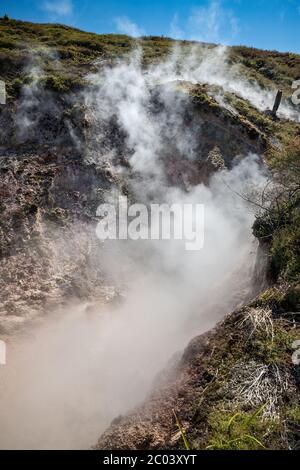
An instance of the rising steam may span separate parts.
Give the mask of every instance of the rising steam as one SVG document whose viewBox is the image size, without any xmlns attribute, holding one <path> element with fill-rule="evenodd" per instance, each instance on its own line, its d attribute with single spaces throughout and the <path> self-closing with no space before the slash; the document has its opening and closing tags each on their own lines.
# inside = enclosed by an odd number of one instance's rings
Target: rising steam
<svg viewBox="0 0 300 470">
<path fill-rule="evenodd" d="M 72 304 L 50 315 L 33 328 L 28 338 L 23 338 L 10 350 L 7 367 L 3 371 L 0 411 L 1 432 L 0 443 L 1 448 L 86 448 L 94 443 L 113 418 L 126 412 L 144 398 L 151 388 L 155 377 L 186 345 L 191 338 L 210 328 L 227 313 L 251 294 L 251 280 L 257 247 L 250 233 L 255 212 L 238 194 L 263 185 L 265 181 L 258 156 L 252 155 L 236 161 L 230 171 L 225 169 L 212 176 L 209 186 L 202 184 L 194 186 L 187 181 L 183 188 L 169 184 L 164 161 L 173 151 L 179 157 L 192 162 L 196 157 L 197 140 L 201 138 L 201 128 L 196 120 L 188 127 L 184 125 L 184 113 L 188 101 L 163 85 L 179 80 L 212 83 L 247 98 L 261 110 L 272 101 L 271 92 L 265 92 L 237 77 L 237 72 L 226 64 L 226 51 L 222 48 L 194 51 L 185 60 L 177 48 L 167 61 L 146 70 L 141 67 L 139 51 L 130 60 L 102 70 L 90 77 L 94 85 L 84 95 L 88 116 L 96 128 L 85 157 L 101 165 L 109 165 L 112 171 L 129 183 L 132 199 L 147 204 L 151 202 L 205 204 L 205 246 L 200 252 L 186 252 L 182 243 L 174 241 L 112 241 L 98 244 L 95 249 L 105 276 L 105 283 L 118 291 L 117 301 L 105 304 L 95 303 Z M 108 127 L 115 122 L 124 133 L 123 140 L 107 140 Z M 117 157 L 126 149 L 130 170 L 124 170 Z M 106 195 L 106 200 L 114 200 L 119 194 L 115 191 Z"/>
</svg>

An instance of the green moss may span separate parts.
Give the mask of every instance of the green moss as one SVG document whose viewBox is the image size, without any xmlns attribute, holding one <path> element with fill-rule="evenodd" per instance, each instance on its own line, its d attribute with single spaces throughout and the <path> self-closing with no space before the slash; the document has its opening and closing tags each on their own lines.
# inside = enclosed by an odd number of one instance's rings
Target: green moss
<svg viewBox="0 0 300 470">
<path fill-rule="evenodd" d="M 291 421 L 295 423 L 299 423 L 300 425 L 300 405 L 295 403 L 290 405 L 283 409 L 283 418 L 287 420 Z"/>
<path fill-rule="evenodd" d="M 252 123 L 260 129 L 260 130 L 268 135 L 270 135 L 275 132 L 276 127 L 276 123 L 274 122 L 254 107 L 249 101 L 241 99 L 236 95 L 227 92 L 224 97 L 226 102 L 236 110 L 240 115 L 245 117 L 248 121 Z"/>
<path fill-rule="evenodd" d="M 262 331 L 256 332 L 248 347 L 248 351 L 251 352 L 251 356 L 268 365 L 274 364 L 281 365 L 290 364 L 293 351 L 292 346 L 294 340 L 298 338 L 298 331 L 293 329 L 289 330 L 278 324 L 274 324 L 273 336 L 267 335 Z"/>
<path fill-rule="evenodd" d="M 281 305 L 285 297 L 285 293 L 274 287 L 268 289 L 261 294 L 257 303 L 257 304 L 262 306 L 266 305 L 270 306 L 277 305 Z"/>
<path fill-rule="evenodd" d="M 260 450 L 268 447 L 268 437 L 277 431 L 278 427 L 277 423 L 266 421 L 261 418 L 263 407 L 249 414 L 238 409 L 233 415 L 231 411 L 215 410 L 211 412 L 208 418 L 209 431 L 210 435 L 207 444 L 206 449 L 211 450 Z"/>
<path fill-rule="evenodd" d="M 257 217 L 253 229 L 254 235 L 263 243 L 267 246 L 270 256 L 270 266 L 273 277 L 276 281 L 278 278 L 289 281 L 298 281 L 300 273 L 300 202 L 299 191 L 300 187 L 299 183 L 300 179 L 300 137 L 293 139 L 291 135 L 289 142 L 285 142 L 281 148 L 273 148 L 268 151 L 268 162 L 273 172 L 274 179 L 277 184 L 280 191 L 276 190 L 271 198 L 269 207 Z"/>
<path fill-rule="evenodd" d="M 124 35 L 110 34 L 99 35 L 59 24 L 38 24 L 3 18 L 0 21 L 0 50 L 4 55 L 5 59 L 9 60 L 12 66 L 8 69 L 1 70 L 1 75 L 8 83 L 12 77 L 11 70 L 16 69 L 21 73 L 21 64 L 28 60 L 28 55 L 37 54 L 40 58 L 42 68 L 46 70 L 47 74 L 52 74 L 54 70 L 46 55 L 41 52 L 41 47 L 47 46 L 48 53 L 57 55 L 63 67 L 69 70 L 79 65 L 83 66 L 97 59 L 111 61 L 127 55 L 135 48 L 138 43 L 141 48 L 144 65 L 154 63 L 169 55 L 176 41 L 166 37 L 158 36 L 143 37 L 136 39 Z M 287 97 L 291 92 L 291 85 L 294 79 L 300 78 L 300 56 L 293 54 L 284 54 L 273 51 L 264 51 L 241 47 L 229 48 L 229 61 L 240 65 L 240 73 L 249 80 L 257 83 L 264 87 L 282 87 Z M 181 46 L 180 53 L 183 57 L 189 55 L 196 42 L 177 41 Z M 204 49 L 211 49 L 214 45 L 202 45 L 202 51 L 199 49 L 199 61 Z M 249 109 L 244 113 L 252 113 L 259 126 L 259 117 L 253 110 Z M 272 126 L 271 122 L 265 121 L 265 125 Z M 80 75 L 81 71 L 75 71 Z"/>
<path fill-rule="evenodd" d="M 255 48 L 249 48 L 241 46 L 230 48 L 230 56 L 233 61 L 238 60 L 244 67 L 247 78 L 253 77 L 259 82 L 262 87 L 274 86 L 274 83 L 288 95 L 290 94 L 291 85 L 293 81 L 299 78 L 300 59 L 299 55 L 290 53 L 282 53 L 275 51 L 260 50 Z"/>
<path fill-rule="evenodd" d="M 34 84 L 36 86 L 59 93 L 65 93 L 81 89 L 87 84 L 86 80 L 77 77 L 59 74 L 59 73 L 48 75 L 44 75 L 38 78 L 33 76 L 28 75 L 16 78 L 11 84 L 8 88 L 10 94 L 14 96 L 20 96 L 23 87 L 26 85 L 30 86 Z"/>
<path fill-rule="evenodd" d="M 273 267 L 276 273 L 280 274 L 282 278 L 292 280 L 298 280 L 300 277 L 300 216 L 296 213 L 293 219 L 293 221 L 290 225 L 279 230 L 274 236 L 272 246 L 270 251 L 272 258 Z"/>
<path fill-rule="evenodd" d="M 280 313 L 281 311 L 290 312 L 294 312 L 299 311 L 300 307 L 300 283 L 296 283 L 291 285 L 285 286 L 274 286 L 268 289 L 261 294 L 253 303 L 253 308 L 258 307 L 269 308 L 276 312 Z"/>
<path fill-rule="evenodd" d="M 40 84 L 46 89 L 52 90 L 58 92 L 67 92 L 71 90 L 82 88 L 86 82 L 80 78 L 64 76 L 60 75 L 48 75 L 40 79 Z"/>
</svg>

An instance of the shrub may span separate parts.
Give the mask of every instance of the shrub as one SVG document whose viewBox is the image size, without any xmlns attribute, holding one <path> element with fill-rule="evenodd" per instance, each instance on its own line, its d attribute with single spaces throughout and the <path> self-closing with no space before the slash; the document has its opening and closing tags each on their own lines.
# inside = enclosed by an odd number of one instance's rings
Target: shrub
<svg viewBox="0 0 300 470">
<path fill-rule="evenodd" d="M 270 257 L 270 262 L 272 274 L 275 280 L 279 278 L 290 281 L 298 281 L 300 277 L 300 213 L 299 209 L 300 197 L 300 138 L 298 137 L 289 143 L 282 149 L 273 149 L 269 152 L 268 161 L 273 172 L 275 182 L 276 186 L 269 205 L 256 219 L 253 228 L 254 235 L 263 243 L 268 245 Z"/>
</svg>

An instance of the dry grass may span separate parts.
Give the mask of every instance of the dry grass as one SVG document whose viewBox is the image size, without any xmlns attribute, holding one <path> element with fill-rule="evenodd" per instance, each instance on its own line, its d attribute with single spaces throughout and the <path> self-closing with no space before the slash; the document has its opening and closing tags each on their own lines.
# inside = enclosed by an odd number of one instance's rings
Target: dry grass
<svg viewBox="0 0 300 470">
<path fill-rule="evenodd" d="M 234 403 L 240 406 L 248 406 L 252 408 L 257 408 L 266 402 L 262 415 L 265 418 L 275 420 L 279 419 L 279 405 L 282 404 L 283 395 L 288 391 L 289 385 L 288 375 L 285 371 L 281 369 L 275 364 L 269 365 L 254 361 L 248 362 L 241 361 L 236 364 L 232 370 L 232 375 L 228 386 L 231 392 L 234 396 Z"/>
<path fill-rule="evenodd" d="M 272 342 L 274 339 L 274 327 L 272 315 L 272 310 L 265 308 L 250 308 L 246 310 L 246 311 L 242 319 L 239 324 L 239 328 L 245 328 L 248 332 L 248 340 L 252 338 L 256 333 L 264 333 Z"/>
</svg>

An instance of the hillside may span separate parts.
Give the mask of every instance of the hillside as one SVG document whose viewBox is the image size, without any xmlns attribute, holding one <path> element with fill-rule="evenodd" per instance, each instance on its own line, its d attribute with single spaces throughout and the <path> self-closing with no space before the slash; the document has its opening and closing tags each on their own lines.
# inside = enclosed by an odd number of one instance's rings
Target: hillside
<svg viewBox="0 0 300 470">
<path fill-rule="evenodd" d="M 23 67 L 35 57 L 38 57 L 45 71 L 48 86 L 56 88 L 62 91 L 76 84 L 76 79 L 80 80 L 91 65 L 96 60 L 111 63 L 115 60 L 129 53 L 136 44 L 136 40 L 124 35 L 101 35 L 89 33 L 59 24 L 37 24 L 13 20 L 6 20 L 2 18 L 0 22 L 0 29 L 1 77 L 8 82 L 12 93 L 26 78 L 26 72 Z M 288 97 L 293 80 L 299 79 L 300 58 L 297 54 L 289 53 L 279 53 L 275 51 L 264 51 L 239 46 L 230 49 L 230 60 L 241 64 L 246 78 L 253 79 L 260 85 L 282 88 Z M 145 65 L 155 62 L 167 56 L 175 42 L 181 45 L 183 55 L 188 54 L 194 43 L 186 41 L 175 41 L 170 38 L 158 37 L 142 37 L 138 42 L 143 52 L 143 61 Z M 211 49 L 214 45 L 204 45 Z"/>
<path fill-rule="evenodd" d="M 99 35 L 56 24 L 37 24 L 2 18 L 0 22 L 0 79 L 6 83 L 7 101 L 0 109 L 0 335 L 12 348 L 16 379 L 9 369 L 3 372 L 3 393 L 0 417 L 5 432 L 0 440 L 0 447 L 93 446 L 99 449 L 184 449 L 184 435 L 192 449 L 290 449 L 299 448 L 299 365 L 293 362 L 294 342 L 299 340 L 299 299 L 300 248 L 299 199 L 300 125 L 299 110 L 291 101 L 293 81 L 300 79 L 300 55 L 174 40 L 162 37 L 131 38 L 123 35 Z M 191 260 L 180 248 L 123 244 L 115 248 L 96 239 L 97 206 L 115 199 L 118 193 L 137 203 L 185 202 L 205 202 L 208 212 L 208 249 Z M 53 356 L 52 346 L 65 335 L 70 351 L 58 342 L 68 360 L 72 352 L 77 357 L 77 344 L 88 350 L 90 376 L 86 373 L 84 360 L 77 358 L 78 376 L 67 381 L 71 361 Z M 265 111 L 272 108 L 278 88 L 284 92 L 276 120 Z M 46 395 L 37 397 L 24 373 L 27 354 L 34 361 L 27 364 L 32 383 Z M 70 399 L 68 407 L 48 383 L 52 380 Z M 28 402 L 25 408 L 17 390 L 25 390 Z M 74 305 L 74 324 L 64 323 L 64 315 L 71 320 Z M 31 424 L 30 413 L 42 417 Z M 78 406 L 88 402 L 87 415 Z M 25 346 L 25 360 L 17 351 Z M 54 317 L 59 332 L 51 327 Z"/>
</svg>

